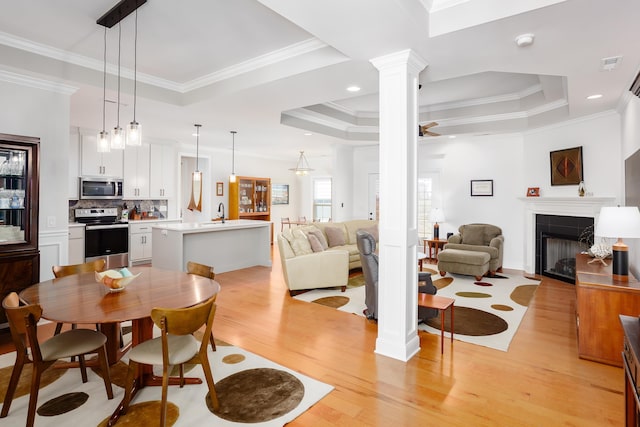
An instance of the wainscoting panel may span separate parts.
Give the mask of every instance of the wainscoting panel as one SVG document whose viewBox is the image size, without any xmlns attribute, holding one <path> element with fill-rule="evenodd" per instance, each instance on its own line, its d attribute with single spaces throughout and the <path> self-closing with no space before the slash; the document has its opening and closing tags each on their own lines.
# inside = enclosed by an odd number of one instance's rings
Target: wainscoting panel
<svg viewBox="0 0 640 427">
<path fill-rule="evenodd" d="M 40 280 L 42 281 L 54 278 L 52 271 L 52 265 L 63 265 L 67 264 L 68 258 L 68 230 L 56 230 L 52 231 L 39 232 L 40 267 Z"/>
</svg>

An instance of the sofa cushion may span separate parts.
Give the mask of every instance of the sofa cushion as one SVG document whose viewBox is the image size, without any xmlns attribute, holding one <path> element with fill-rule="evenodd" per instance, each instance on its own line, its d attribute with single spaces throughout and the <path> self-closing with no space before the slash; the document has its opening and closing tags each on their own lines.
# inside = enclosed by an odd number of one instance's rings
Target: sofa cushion
<svg viewBox="0 0 640 427">
<path fill-rule="evenodd" d="M 329 247 L 341 246 L 346 244 L 346 237 L 342 228 L 334 227 L 325 227 L 324 230 L 327 236 L 328 244 Z"/>
<path fill-rule="evenodd" d="M 483 226 L 466 225 L 462 231 L 461 229 L 462 242 L 463 244 L 474 245 L 485 245 L 485 230 Z"/>
<path fill-rule="evenodd" d="M 378 228 L 377 224 L 370 227 L 365 228 L 361 228 L 358 230 L 364 231 L 372 235 L 376 242 L 380 241 L 379 240 L 379 237 Z"/>
<path fill-rule="evenodd" d="M 315 254 L 315 252 L 320 252 L 324 251 L 324 247 L 316 236 L 310 232 L 307 236 L 312 250 Z"/>
<path fill-rule="evenodd" d="M 296 256 L 309 254 L 313 253 L 311 246 L 307 237 L 302 231 L 298 229 L 293 229 L 290 234 L 288 233 L 283 233 L 283 236 L 289 241 L 290 245 Z"/>
<path fill-rule="evenodd" d="M 357 241 L 356 232 L 361 229 L 367 229 L 373 227 L 377 227 L 377 221 L 368 220 L 364 219 L 360 219 L 356 220 L 351 220 L 343 222 L 347 237 L 346 244 L 352 244 L 357 245 Z M 378 233 L 377 230 L 376 233 L 370 233 L 376 237 Z M 378 241 L 377 237 L 375 241 Z"/>
<path fill-rule="evenodd" d="M 315 236 L 321 245 L 324 251 L 325 250 L 329 247 L 327 240 L 322 232 L 318 229 L 314 227 L 311 227 L 308 231 L 308 236 Z"/>
</svg>

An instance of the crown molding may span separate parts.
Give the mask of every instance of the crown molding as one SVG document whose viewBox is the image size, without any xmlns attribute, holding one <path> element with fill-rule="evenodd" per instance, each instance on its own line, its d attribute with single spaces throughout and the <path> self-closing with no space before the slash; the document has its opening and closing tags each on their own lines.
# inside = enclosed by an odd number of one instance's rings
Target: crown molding
<svg viewBox="0 0 640 427">
<path fill-rule="evenodd" d="M 29 87 L 67 95 L 71 95 L 76 92 L 79 88 L 62 83 L 15 73 L 4 70 L 0 70 L 0 81 L 16 84 Z"/>
</svg>

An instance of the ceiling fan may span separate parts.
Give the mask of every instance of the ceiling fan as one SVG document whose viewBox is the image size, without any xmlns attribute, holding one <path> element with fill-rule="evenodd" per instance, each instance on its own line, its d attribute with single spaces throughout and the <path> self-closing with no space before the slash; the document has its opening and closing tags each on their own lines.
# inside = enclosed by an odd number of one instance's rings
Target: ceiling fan
<svg viewBox="0 0 640 427">
<path fill-rule="evenodd" d="M 427 124 L 419 126 L 419 132 L 418 132 L 420 137 L 427 136 L 440 136 L 440 134 L 433 132 L 429 131 L 429 128 L 439 125 L 438 124 L 437 122 L 431 122 Z"/>
</svg>

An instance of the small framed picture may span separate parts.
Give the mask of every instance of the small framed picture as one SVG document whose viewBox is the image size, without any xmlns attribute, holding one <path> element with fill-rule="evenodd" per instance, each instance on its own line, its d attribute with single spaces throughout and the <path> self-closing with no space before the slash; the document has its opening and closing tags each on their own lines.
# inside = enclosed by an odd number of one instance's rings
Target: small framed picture
<svg viewBox="0 0 640 427">
<path fill-rule="evenodd" d="M 527 189 L 527 193 L 526 196 L 529 197 L 539 197 L 540 195 L 539 191 L 539 187 L 530 187 Z"/>
<path fill-rule="evenodd" d="M 493 196 L 493 180 L 471 180 L 471 196 Z"/>
<path fill-rule="evenodd" d="M 223 190 L 224 186 L 223 182 L 217 182 L 216 185 L 216 196 L 223 196 Z"/>
</svg>

